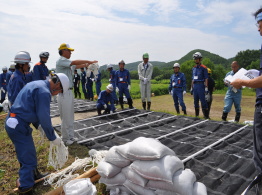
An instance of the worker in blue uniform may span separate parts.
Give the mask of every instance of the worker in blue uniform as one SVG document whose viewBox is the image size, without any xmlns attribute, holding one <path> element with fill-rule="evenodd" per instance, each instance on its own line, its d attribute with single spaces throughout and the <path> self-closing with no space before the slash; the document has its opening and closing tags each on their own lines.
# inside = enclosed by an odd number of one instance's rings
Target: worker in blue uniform
<svg viewBox="0 0 262 195">
<path fill-rule="evenodd" d="M 69 79 L 64 73 L 59 73 L 53 77 L 49 81 L 45 80 L 41 80 L 35 81 L 29 83 L 21 90 L 12 106 L 8 115 L 6 119 L 5 126 L 8 135 L 13 143 L 15 147 L 17 158 L 21 166 L 19 172 L 19 178 L 18 182 L 17 182 L 20 194 L 33 194 L 32 189 L 35 183 L 34 171 L 37 167 L 37 159 L 36 152 L 32 135 L 32 129 L 29 125 L 32 123 L 36 128 L 40 125 L 44 131 L 47 138 L 51 141 L 56 145 L 61 144 L 61 139 L 55 136 L 54 130 L 52 126 L 50 115 L 50 109 L 51 95 L 56 95 L 59 93 L 67 93 L 69 86 Z"/>
<path fill-rule="evenodd" d="M 88 99 L 92 101 L 93 101 L 94 96 L 93 91 L 93 85 L 94 75 L 92 71 L 91 70 L 90 75 L 86 75 L 86 83 L 87 99 Z"/>
<path fill-rule="evenodd" d="M 131 81 L 130 74 L 128 70 L 123 67 L 125 67 L 125 63 L 122 59 L 119 63 L 119 71 L 118 69 L 115 73 L 116 79 L 116 92 L 120 93 L 119 94 L 119 102 L 122 109 L 124 109 L 123 93 L 126 97 L 127 98 L 128 104 L 130 109 L 134 108 L 132 99 L 130 95 L 131 85 Z"/>
<path fill-rule="evenodd" d="M 116 79 L 115 72 L 117 71 L 113 70 L 113 65 L 111 64 L 107 64 L 107 69 L 110 73 L 109 78 L 109 83 L 113 85 L 114 90 L 111 92 L 113 96 L 115 104 L 116 105 L 118 105 L 118 100 L 116 92 Z"/>
<path fill-rule="evenodd" d="M 186 93 L 186 78 L 184 74 L 180 72 L 180 65 L 179 63 L 175 63 L 173 66 L 174 74 L 171 76 L 170 81 L 169 88 L 169 92 L 172 96 L 174 101 L 174 104 L 177 114 L 180 114 L 179 103 L 181 107 L 183 112 L 184 112 L 184 115 L 187 115 L 186 108 L 183 98 L 183 97 Z"/>
<path fill-rule="evenodd" d="M 3 73 L 0 74 L 0 83 L 1 97 L 0 104 L 1 102 L 2 104 L 5 99 L 7 91 L 6 80 L 7 72 L 7 68 L 5 65 L 2 69 Z"/>
<path fill-rule="evenodd" d="M 195 114 L 197 118 L 199 115 L 199 99 L 201 102 L 202 109 L 204 116 L 204 118 L 209 119 L 208 108 L 208 106 L 204 95 L 208 93 L 208 76 L 207 67 L 201 63 L 202 58 L 202 54 L 199 52 L 195 52 L 197 53 L 193 54 L 193 58 L 196 65 L 193 67 L 192 72 L 192 77 L 191 90 L 190 90 L 194 97 L 194 100 Z"/>
<path fill-rule="evenodd" d="M 6 85 L 8 89 L 8 84 L 11 76 L 15 70 L 15 64 L 11 64 L 9 68 L 9 71 L 7 72 L 6 79 Z"/>
<path fill-rule="evenodd" d="M 26 84 L 26 77 L 25 73 L 28 72 L 29 68 L 29 63 L 31 60 L 30 54 L 28 52 L 24 51 L 21 51 L 16 54 L 14 61 L 16 63 L 15 68 L 16 69 L 15 71 L 12 75 L 9 81 L 8 86 L 8 99 L 11 105 L 13 104 L 17 96 L 20 91 Z"/>
<path fill-rule="evenodd" d="M 101 78 L 101 73 L 98 69 L 98 73 L 99 74 L 95 75 L 94 80 L 96 88 L 96 93 L 98 97 L 101 91 L 101 85 L 102 87 Z"/>
<path fill-rule="evenodd" d="M 40 61 L 41 62 L 39 62 L 34 65 L 33 72 L 33 80 L 44 80 L 49 79 L 49 71 L 46 65 L 47 61 L 49 57 L 49 52 L 43 51 L 39 54 Z"/>
<path fill-rule="evenodd" d="M 81 72 L 80 76 L 81 80 L 82 91 L 84 95 L 85 99 L 87 99 L 86 83 L 86 70 L 85 72 L 84 68 L 80 68 Z"/>
<path fill-rule="evenodd" d="M 107 86 L 107 89 L 100 92 L 97 102 L 96 107 L 97 105 L 97 109 L 98 115 L 101 115 L 101 111 L 104 110 L 105 110 L 103 114 L 107 114 L 115 112 L 114 99 L 112 95 L 112 93 L 114 90 L 112 83 Z"/>
<path fill-rule="evenodd" d="M 80 76 L 77 72 L 77 70 L 74 70 L 73 82 L 74 86 L 74 92 L 75 98 L 77 98 L 77 94 L 81 100 L 81 94 L 79 90 L 80 78 Z"/>
<path fill-rule="evenodd" d="M 241 114 L 241 106 L 242 92 L 242 88 L 238 89 L 233 88 L 227 81 L 225 81 L 225 85 L 228 86 L 228 89 L 225 96 L 224 101 L 224 106 L 222 116 L 222 120 L 226 121 L 228 114 L 231 110 L 233 103 L 235 107 L 236 116 L 235 114 L 235 122 L 239 122 Z M 231 67 L 232 71 L 228 72 L 225 77 L 225 78 L 229 75 L 233 75 L 238 72 L 239 68 L 239 65 L 237 61 L 233 61 L 231 64 Z"/>
</svg>

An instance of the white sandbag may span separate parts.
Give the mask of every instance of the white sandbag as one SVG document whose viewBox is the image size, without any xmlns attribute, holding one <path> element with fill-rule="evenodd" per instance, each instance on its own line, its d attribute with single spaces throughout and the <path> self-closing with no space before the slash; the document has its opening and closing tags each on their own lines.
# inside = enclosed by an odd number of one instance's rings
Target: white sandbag
<svg viewBox="0 0 262 195">
<path fill-rule="evenodd" d="M 82 179 L 78 179 L 72 180 L 63 186 L 63 189 L 66 195 L 96 195 L 97 191 L 95 186 L 94 186 L 90 180 L 90 178 L 80 178 Z"/>
<path fill-rule="evenodd" d="M 145 187 L 145 186 L 148 181 L 148 179 L 144 178 L 138 174 L 129 166 L 124 168 L 123 168 L 121 172 L 125 175 L 126 179 L 127 179 L 131 182 L 135 184 L 139 185 L 143 187 Z"/>
<path fill-rule="evenodd" d="M 104 184 L 112 186 L 123 185 L 123 183 L 124 183 L 126 179 L 125 175 L 121 172 L 115 175 L 115 176 L 110 178 L 102 177 L 100 178 L 99 183 L 104 183 Z"/>
<path fill-rule="evenodd" d="M 111 194 L 111 191 L 115 193 L 120 193 L 120 195 L 127 195 L 132 194 L 129 189 L 128 189 L 124 186 L 121 185 L 117 186 L 107 186 L 106 188 L 107 192 L 109 189 Z"/>
<path fill-rule="evenodd" d="M 193 186 L 193 195 L 207 195 L 207 191 L 206 187 L 203 183 L 199 182 L 195 182 Z"/>
<path fill-rule="evenodd" d="M 155 139 L 151 138 L 140 137 L 128 143 L 117 147 L 116 150 L 117 152 L 126 158 L 132 160 L 154 160 L 159 159 L 166 155 L 175 155 L 175 152 L 161 143 L 161 142 Z"/>
<path fill-rule="evenodd" d="M 158 189 L 166 190 L 168 191 L 172 191 L 182 195 L 192 195 L 193 193 L 193 186 L 196 180 L 195 174 L 189 169 L 184 169 L 186 170 L 178 170 L 173 176 L 173 182 L 171 183 L 160 181 L 149 180 L 149 181 L 146 186 L 148 188 L 157 190 Z"/>
<path fill-rule="evenodd" d="M 122 168 L 127 166 L 131 164 L 131 161 L 121 155 L 115 150 L 117 146 L 115 146 L 111 148 L 110 149 L 105 157 L 105 161 Z"/>
<path fill-rule="evenodd" d="M 157 180 L 172 183 L 173 176 L 176 171 L 180 169 L 184 169 L 184 166 L 182 162 L 178 157 L 174 156 L 167 155 L 160 159 L 152 161 L 143 161 L 137 160 L 135 161 L 130 165 L 132 169 L 133 169 L 139 174 L 143 177 L 148 179 L 151 180 Z"/>
<path fill-rule="evenodd" d="M 113 177 L 119 173 L 120 173 L 121 170 L 122 169 L 116 166 L 111 164 L 104 161 L 102 161 L 98 164 L 97 171 L 101 177 L 106 177 L 106 178 L 110 177 L 109 178 Z"/>
<path fill-rule="evenodd" d="M 147 189 L 133 183 L 128 181 L 127 179 L 124 184 L 124 186 L 130 190 L 131 192 L 132 193 L 136 195 L 155 195 L 155 192 L 153 190 Z"/>
<path fill-rule="evenodd" d="M 176 193 L 171 191 L 161 190 L 159 189 L 155 191 L 155 194 L 158 195 L 180 195 Z"/>
</svg>

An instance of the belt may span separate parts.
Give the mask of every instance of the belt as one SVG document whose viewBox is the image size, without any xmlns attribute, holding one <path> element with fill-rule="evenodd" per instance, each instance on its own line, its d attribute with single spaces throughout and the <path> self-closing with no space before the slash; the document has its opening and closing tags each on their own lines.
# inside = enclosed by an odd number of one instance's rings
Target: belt
<svg viewBox="0 0 262 195">
<path fill-rule="evenodd" d="M 73 90 L 73 88 L 69 88 L 69 90 Z"/>
<path fill-rule="evenodd" d="M 16 114 L 14 113 L 10 113 L 10 117 L 16 117 Z"/>
<path fill-rule="evenodd" d="M 183 87 L 179 87 L 175 86 L 172 88 L 181 88 Z"/>
<path fill-rule="evenodd" d="M 204 81 L 194 81 L 194 84 L 200 84 L 204 83 Z"/>
<path fill-rule="evenodd" d="M 126 82 L 118 82 L 121 83 L 128 83 Z"/>
</svg>

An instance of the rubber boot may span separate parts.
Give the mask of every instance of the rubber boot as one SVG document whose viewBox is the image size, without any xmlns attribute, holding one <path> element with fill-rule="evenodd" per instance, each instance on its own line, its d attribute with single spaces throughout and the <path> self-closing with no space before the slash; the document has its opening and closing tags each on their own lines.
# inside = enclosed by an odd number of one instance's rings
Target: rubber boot
<svg viewBox="0 0 262 195">
<path fill-rule="evenodd" d="M 142 102 L 142 106 L 145 111 L 146 109 L 146 102 Z"/>
<path fill-rule="evenodd" d="M 121 109 L 124 109 L 124 104 L 123 106 L 124 101 L 123 103 L 123 97 L 119 97 L 119 103 L 121 107 Z"/>
<path fill-rule="evenodd" d="M 133 102 L 131 98 L 128 98 L 127 101 L 128 101 L 129 109 L 133 109 L 134 108 L 132 104 L 133 104 Z"/>
<path fill-rule="evenodd" d="M 37 180 L 42 178 L 48 175 L 50 173 L 45 173 L 41 174 L 37 168 L 35 169 L 34 169 L 33 173 L 34 171 L 34 180 Z"/>
<path fill-rule="evenodd" d="M 90 100 L 93 101 L 93 97 L 91 97 Z"/>
<path fill-rule="evenodd" d="M 209 119 L 208 109 L 203 109 L 202 112 L 203 110 L 203 114 L 205 119 Z"/>
<path fill-rule="evenodd" d="M 101 115 L 101 109 L 97 109 L 98 116 L 99 115 Z"/>
<path fill-rule="evenodd" d="M 195 116 L 198 117 L 199 115 L 199 108 L 195 108 Z"/>
<path fill-rule="evenodd" d="M 225 121 L 226 121 L 228 114 L 229 113 L 223 112 L 222 116 L 222 120 Z"/>
<path fill-rule="evenodd" d="M 183 110 L 185 116 L 186 114 L 187 116 L 187 114 L 186 110 Z"/>
<path fill-rule="evenodd" d="M 152 102 L 147 102 L 147 111 L 150 111 L 151 103 Z"/>
<path fill-rule="evenodd" d="M 179 107 L 174 108 L 176 109 L 177 114 L 181 114 L 180 113 Z"/>
<path fill-rule="evenodd" d="M 241 113 L 236 113 L 235 118 L 235 122 L 237 122 L 238 123 L 240 119 Z"/>
</svg>

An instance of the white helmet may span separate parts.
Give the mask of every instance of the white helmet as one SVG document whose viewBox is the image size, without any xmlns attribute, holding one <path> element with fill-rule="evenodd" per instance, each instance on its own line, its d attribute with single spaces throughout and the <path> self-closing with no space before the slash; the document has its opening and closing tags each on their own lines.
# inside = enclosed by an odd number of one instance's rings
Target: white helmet
<svg viewBox="0 0 262 195">
<path fill-rule="evenodd" d="M 114 89 L 112 84 L 108 84 L 107 87 L 108 90 L 113 91 Z"/>
<path fill-rule="evenodd" d="M 11 64 L 9 68 L 10 69 L 15 69 L 15 64 Z"/>
<path fill-rule="evenodd" d="M 43 51 L 39 54 L 40 59 L 41 58 L 49 58 L 49 52 Z"/>
<path fill-rule="evenodd" d="M 109 68 L 113 68 L 113 65 L 111 64 L 107 64 L 107 70 Z"/>
<path fill-rule="evenodd" d="M 60 81 L 63 88 L 63 93 L 65 94 L 69 89 L 69 78 L 63 73 L 58 73 L 55 75 L 57 75 Z"/>
<path fill-rule="evenodd" d="M 180 68 L 180 64 L 179 63 L 175 63 L 173 66 L 173 68 L 178 67 Z"/>
<path fill-rule="evenodd" d="M 30 54 L 28 52 L 24 51 L 19 51 L 21 52 L 18 52 L 15 56 L 14 62 L 17 63 L 22 64 L 29 63 L 31 60 Z"/>
<path fill-rule="evenodd" d="M 3 71 L 7 71 L 7 67 L 5 65 L 2 69 Z"/>
<path fill-rule="evenodd" d="M 199 52 L 195 52 L 197 53 L 193 54 L 193 59 L 195 59 L 193 60 L 198 59 L 202 58 L 202 54 Z"/>
</svg>

